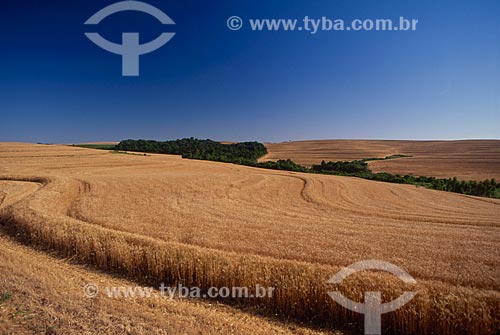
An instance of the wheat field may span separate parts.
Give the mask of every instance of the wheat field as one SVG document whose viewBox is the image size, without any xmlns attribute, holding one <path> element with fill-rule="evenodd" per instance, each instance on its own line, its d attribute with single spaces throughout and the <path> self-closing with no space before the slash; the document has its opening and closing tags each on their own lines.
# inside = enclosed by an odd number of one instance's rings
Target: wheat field
<svg viewBox="0 0 500 335">
<path fill-rule="evenodd" d="M 375 172 L 386 172 L 396 174 L 412 174 L 416 176 L 432 176 L 442 178 L 448 178 L 457 177 L 463 180 L 481 180 L 493 178 L 500 180 L 500 140 L 423 141 L 375 140 L 312 140 L 310 141 L 302 141 L 265 144 L 270 153 L 261 160 L 293 159 L 296 163 L 308 166 L 319 163 L 323 160 L 327 161 L 356 160 L 368 158 L 382 158 L 392 155 L 403 154 L 411 157 L 379 161 L 369 161 L 369 168 Z"/>
<path fill-rule="evenodd" d="M 254 308 L 298 322 L 320 324 L 322 331 L 333 331 L 348 323 L 360 323 L 360 316 L 344 309 L 327 296 L 327 290 L 339 289 L 348 297 L 360 301 L 368 288 L 383 291 L 384 300 L 394 299 L 404 290 L 414 290 L 418 293 L 411 302 L 397 311 L 383 316 L 383 325 L 394 333 L 445 334 L 495 334 L 500 328 L 500 201 L 424 189 L 413 186 L 382 183 L 352 178 L 265 170 L 222 163 L 187 160 L 168 155 L 139 156 L 66 146 L 1 143 L 0 148 L 0 216 L 3 235 L 0 244 L 11 253 L 1 271 L 9 274 L 3 282 L 14 283 L 33 274 L 17 270 L 16 263 L 37 264 L 26 255 L 29 250 L 12 242 L 10 238 L 57 254 L 89 267 L 84 269 L 50 259 L 38 271 L 45 277 L 53 267 L 67 280 L 61 282 L 75 292 L 82 280 L 70 281 L 80 272 L 95 268 L 107 272 L 98 276 L 123 275 L 133 281 L 155 285 L 161 282 L 206 288 L 213 286 L 274 286 L 277 294 L 263 301 L 236 301 L 238 308 Z M 224 307 L 201 306 L 180 302 L 171 308 L 171 313 L 187 314 L 191 309 L 207 322 L 214 322 L 228 332 L 243 333 L 246 326 L 256 324 L 256 333 L 304 333 L 320 331 L 285 325 L 257 316 L 246 316 L 247 322 L 226 323 L 248 314 Z M 417 284 L 410 288 L 388 274 L 371 272 L 353 276 L 339 287 L 332 288 L 325 282 L 344 266 L 364 259 L 379 259 L 399 265 L 417 279 Z M 187 321 L 174 326 L 195 334 L 199 330 Z M 151 306 L 133 306 L 144 314 L 154 313 Z M 102 307 L 109 312 L 116 302 Z M 131 308 L 121 301 L 119 310 Z M 76 302 L 88 310 L 87 301 Z M 51 281 L 44 279 L 43 285 L 50 288 Z M 406 152 L 383 152 L 383 156 Z M 48 258 L 41 253 L 32 258 Z M 154 323 L 159 328 L 170 325 Z"/>
</svg>

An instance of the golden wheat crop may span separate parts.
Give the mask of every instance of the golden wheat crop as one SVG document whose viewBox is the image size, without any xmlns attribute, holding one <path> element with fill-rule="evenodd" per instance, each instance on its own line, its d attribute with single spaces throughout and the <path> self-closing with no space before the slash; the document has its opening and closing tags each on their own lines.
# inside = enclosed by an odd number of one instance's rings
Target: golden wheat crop
<svg viewBox="0 0 500 335">
<path fill-rule="evenodd" d="M 351 178 L 272 171 L 219 163 L 184 160 L 175 156 L 142 156 L 114 154 L 103 151 L 57 146 L 2 144 L 0 148 L 0 179 L 4 180 L 6 199 L 12 199 L 0 212 L 0 218 L 11 235 L 101 269 L 154 285 L 162 282 L 207 288 L 211 286 L 273 286 L 277 289 L 271 299 L 240 301 L 298 320 L 309 320 L 333 326 L 359 320 L 359 316 L 345 310 L 328 297 L 327 290 L 338 289 L 348 296 L 359 301 L 368 287 L 383 290 L 385 299 L 392 299 L 408 288 L 395 278 L 383 273 L 372 273 L 355 276 L 334 289 L 325 282 L 342 267 L 359 260 L 378 259 L 391 262 L 405 269 L 417 279 L 417 296 L 403 308 L 384 316 L 384 326 L 398 333 L 493 334 L 499 329 L 500 277 L 500 201 L 428 190 L 408 185 L 394 185 Z M 14 186 L 15 180 L 31 186 Z"/>
<path fill-rule="evenodd" d="M 500 141 L 496 140 L 430 141 L 365 140 L 315 140 L 311 141 L 286 142 L 266 145 L 270 153 L 261 160 L 291 159 L 300 164 L 307 165 L 318 164 L 323 160 L 329 161 L 354 160 L 368 158 L 383 158 L 391 155 L 404 154 L 412 157 L 369 162 L 369 167 L 375 172 L 386 172 L 396 174 L 408 174 L 446 178 L 457 177 L 464 180 L 481 180 L 493 178 L 500 179 Z"/>
</svg>

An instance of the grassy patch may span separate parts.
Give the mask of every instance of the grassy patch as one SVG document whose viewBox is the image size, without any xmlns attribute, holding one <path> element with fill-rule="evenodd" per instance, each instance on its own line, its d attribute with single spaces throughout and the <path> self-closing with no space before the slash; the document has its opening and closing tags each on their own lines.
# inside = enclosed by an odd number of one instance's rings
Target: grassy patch
<svg viewBox="0 0 500 335">
<path fill-rule="evenodd" d="M 74 144 L 70 146 L 78 147 L 95 149 L 108 150 L 114 150 L 116 146 L 117 145 L 103 144 L 80 144 L 76 145 Z"/>
<path fill-rule="evenodd" d="M 409 155 L 400 154 L 397 154 L 393 155 L 387 156 L 383 158 L 366 158 L 361 160 L 365 162 L 372 161 L 388 160 L 393 159 L 404 158 L 413 157 Z"/>
<path fill-rule="evenodd" d="M 7 301 L 11 299 L 12 297 L 12 293 L 8 292 L 4 293 L 0 296 L 0 303 L 6 302 Z"/>
<path fill-rule="evenodd" d="M 151 156 L 145 153 L 136 153 L 123 151 L 117 150 L 113 150 L 109 153 L 118 154 L 132 155 L 137 156 Z"/>
</svg>

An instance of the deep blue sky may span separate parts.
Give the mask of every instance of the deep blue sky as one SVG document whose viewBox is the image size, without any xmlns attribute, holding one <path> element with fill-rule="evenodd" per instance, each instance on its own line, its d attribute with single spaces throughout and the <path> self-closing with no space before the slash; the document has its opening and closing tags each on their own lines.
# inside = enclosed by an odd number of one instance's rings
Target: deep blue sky
<svg viewBox="0 0 500 335">
<path fill-rule="evenodd" d="M 141 58 L 141 77 L 121 77 L 121 57 L 102 50 L 83 36 L 90 29 L 82 24 L 99 9 L 118 1 L 98 0 L 46 1 L 24 0 L 2 3 L 0 26 L 0 141 L 22 141 L 60 143 L 114 140 L 130 138 L 166 139 L 192 136 L 220 140 L 248 140 L 275 141 L 328 138 L 427 139 L 500 138 L 500 1 L 455 0 L 371 1 L 344 0 L 188 1 L 146 0 L 170 15 L 177 25 L 165 28 L 153 17 L 137 12 L 125 12 L 108 17 L 95 30 L 108 39 L 119 42 L 122 32 L 140 31 L 142 42 L 150 41 L 164 31 L 176 31 L 176 36 L 162 48 Z M 397 18 L 402 16 L 419 19 L 417 32 L 318 32 L 315 36 L 305 32 L 252 32 L 246 24 L 240 31 L 230 31 L 226 26 L 226 18 L 233 15 L 248 18 L 279 18 L 328 17 L 349 20 L 356 18 Z"/>
</svg>

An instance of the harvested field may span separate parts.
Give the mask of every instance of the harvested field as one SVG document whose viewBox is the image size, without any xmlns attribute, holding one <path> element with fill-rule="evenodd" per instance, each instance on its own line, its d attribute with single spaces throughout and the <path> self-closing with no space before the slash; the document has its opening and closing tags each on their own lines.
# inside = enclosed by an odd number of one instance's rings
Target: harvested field
<svg viewBox="0 0 500 335">
<path fill-rule="evenodd" d="M 105 284 L 112 286 L 135 286 L 135 283 L 97 272 L 83 266 L 62 261 L 13 242 L 0 229 L 0 274 L 0 295 L 9 294 L 9 298 L 0 303 L 0 334 L 7 334 L 145 334 L 249 334 L 302 334 L 307 335 L 334 334 L 326 331 L 316 331 L 297 326 L 288 326 L 246 313 L 227 306 L 200 301 L 190 301 L 178 299 L 171 301 L 167 299 L 150 301 L 138 299 L 119 300 L 101 296 L 91 300 L 83 296 L 82 289 L 87 283 Z"/>
<path fill-rule="evenodd" d="M 430 141 L 401 141 L 379 140 L 317 140 L 311 141 L 286 142 L 274 144 L 266 144 L 269 154 L 262 160 L 292 159 L 299 164 L 308 166 L 319 163 L 323 160 L 330 161 L 354 160 L 366 158 L 383 158 L 391 155 L 402 154 L 412 156 L 411 157 L 369 162 L 369 167 L 375 172 L 387 172 L 395 174 L 412 174 L 416 176 L 432 176 L 446 178 L 457 176 L 459 179 L 468 180 L 500 179 L 500 140 Z"/>
<path fill-rule="evenodd" d="M 25 242 L 53 250 L 76 261 L 135 280 L 155 284 L 162 282 L 201 286 L 275 286 L 277 294 L 265 301 L 240 301 L 244 305 L 263 308 L 296 320 L 313 320 L 333 329 L 350 321 L 357 322 L 361 319 L 337 305 L 328 297 L 326 280 L 341 268 L 359 260 L 378 259 L 391 262 L 403 268 L 417 279 L 417 296 L 406 306 L 383 317 L 384 326 L 398 333 L 495 334 L 500 326 L 500 200 L 479 198 L 418 188 L 413 186 L 381 183 L 352 178 L 265 170 L 213 162 L 184 160 L 177 156 L 159 155 L 144 156 L 124 155 L 84 148 L 0 143 L 0 190 L 4 200 L 0 212 L 0 221 L 5 222 L 5 232 L 12 236 L 20 236 Z M 339 288 L 347 295 L 358 302 L 367 288 L 379 288 L 389 300 L 408 288 L 395 278 L 384 273 L 371 273 L 353 277 Z M 1 244 L 16 249 L 3 238 Z M 411 153 L 398 151 L 380 154 Z M 26 275 L 13 273 L 10 278 Z"/>
</svg>

